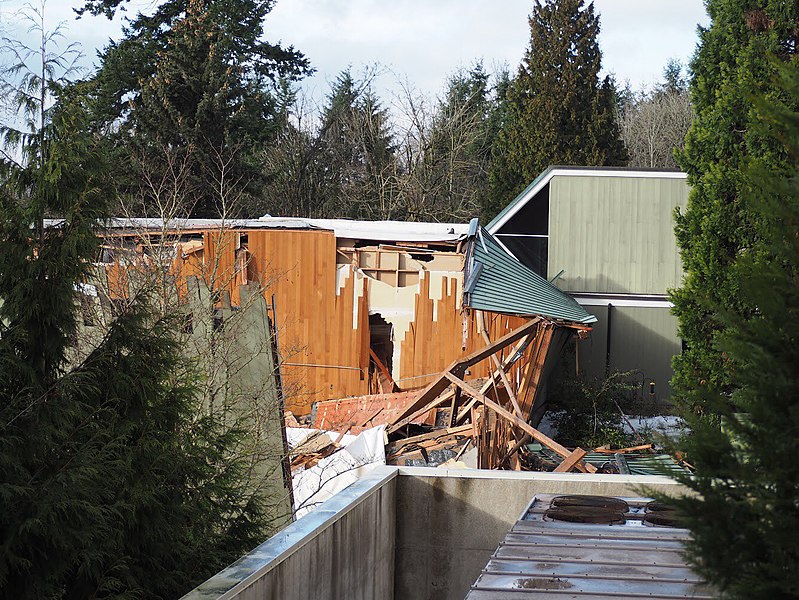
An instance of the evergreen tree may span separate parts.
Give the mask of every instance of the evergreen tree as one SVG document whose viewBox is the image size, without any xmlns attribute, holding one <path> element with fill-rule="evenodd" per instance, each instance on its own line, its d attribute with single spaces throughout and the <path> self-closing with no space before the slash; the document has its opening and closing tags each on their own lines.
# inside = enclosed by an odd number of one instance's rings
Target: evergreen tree
<svg viewBox="0 0 799 600">
<path fill-rule="evenodd" d="M 6 158 L 0 168 L 0 484 L 0 599 L 68 598 L 176 598 L 263 539 L 266 534 L 262 499 L 247 483 L 243 462 L 228 453 L 241 434 L 200 413 L 192 365 L 183 357 L 171 318 L 154 317 L 146 293 L 132 300 L 96 345 L 78 348 L 76 311 L 98 249 L 97 222 L 107 216 L 107 199 L 104 193 L 105 162 L 80 97 L 48 77 L 64 63 L 44 49 L 39 57 L 40 71 L 28 71 L 23 60 L 18 70 L 17 99 L 25 109 L 31 129 L 23 132 L 4 125 L 5 140 L 19 143 L 20 164 Z M 60 217 L 59 223 L 47 223 L 45 216 Z M 49 39 L 42 28 L 43 49 Z M 51 107 L 52 94 L 58 94 L 58 102 Z"/>
<path fill-rule="evenodd" d="M 742 253 L 759 253 L 760 242 L 756 220 L 740 197 L 746 185 L 743 170 L 749 158 L 757 158 L 779 166 L 786 158 L 785 150 L 750 127 L 754 113 L 751 98 L 755 95 L 780 96 L 774 84 L 775 61 L 797 64 L 797 22 L 799 18 L 799 4 L 765 0 L 753 0 L 743 3 L 731 0 L 710 0 L 705 4 L 712 20 L 710 26 L 700 30 L 700 45 L 692 63 L 693 78 L 691 88 L 695 117 L 678 160 L 692 188 L 685 213 L 677 213 L 676 233 L 685 275 L 682 287 L 671 294 L 679 322 L 679 332 L 687 347 L 674 361 L 675 374 L 672 384 L 679 398 L 699 384 L 730 391 L 732 383 L 727 360 L 713 348 L 713 339 L 721 327 L 715 317 L 719 308 L 745 313 L 746 304 L 742 298 L 737 273 L 729 267 Z"/>
<path fill-rule="evenodd" d="M 795 448 L 799 432 L 799 272 L 799 114 L 799 67 L 783 68 L 783 102 L 775 102 L 773 93 L 752 105 L 747 122 L 748 135 L 780 142 L 774 149 L 786 158 L 777 163 L 768 157 L 749 157 L 738 163 L 737 198 L 756 229 L 759 251 L 740 253 L 728 267 L 730 278 L 735 278 L 739 302 L 720 301 L 715 290 L 705 289 L 702 299 L 724 327 L 712 348 L 728 364 L 727 377 L 734 391 L 729 395 L 699 384 L 684 392 L 689 402 L 706 406 L 706 416 L 688 410 L 686 416 L 693 432 L 683 442 L 697 474 L 681 476 L 681 482 L 699 494 L 678 501 L 693 533 L 689 554 L 701 573 L 729 597 L 745 599 L 799 598 L 799 514 L 795 505 L 799 496 L 799 469 Z"/>
<path fill-rule="evenodd" d="M 368 74 L 360 80 L 353 77 L 350 70 L 344 70 L 333 84 L 322 115 L 322 125 L 319 135 L 321 150 L 319 157 L 325 172 L 325 185 L 321 191 L 322 201 L 319 211 L 326 215 L 355 218 L 396 218 L 392 173 L 394 161 L 394 149 L 391 132 L 388 127 L 388 115 L 371 87 L 372 76 Z"/>
<path fill-rule="evenodd" d="M 308 62 L 298 51 L 263 41 L 264 20 L 274 3 L 255 0 L 168 0 L 159 4 L 152 15 L 140 14 L 127 24 L 122 41 L 109 45 L 101 55 L 101 65 L 88 90 L 99 126 L 119 130 L 111 136 L 122 178 L 129 169 L 131 152 L 141 156 L 156 156 L 152 167 L 157 168 L 163 148 L 179 149 L 192 161 L 192 174 L 199 192 L 190 213 L 196 216 L 217 216 L 225 209 L 211 193 L 222 177 L 246 183 L 251 198 L 257 198 L 263 183 L 254 154 L 275 139 L 280 129 L 281 108 L 277 100 L 281 80 L 293 81 L 310 71 Z M 91 13 L 113 15 L 122 0 L 91 0 L 82 9 Z M 220 164 L 232 165 L 230 172 L 222 173 Z"/>
<path fill-rule="evenodd" d="M 487 213 L 498 211 L 548 166 L 555 164 L 599 166 L 625 165 L 627 158 L 616 121 L 615 87 L 611 78 L 599 79 L 601 55 L 597 40 L 599 21 L 592 2 L 585 6 L 584 0 L 536 0 L 530 19 L 531 41 L 507 95 L 508 113 L 499 135 L 494 151 L 494 163 L 490 174 L 491 190 L 491 208 Z"/>
</svg>

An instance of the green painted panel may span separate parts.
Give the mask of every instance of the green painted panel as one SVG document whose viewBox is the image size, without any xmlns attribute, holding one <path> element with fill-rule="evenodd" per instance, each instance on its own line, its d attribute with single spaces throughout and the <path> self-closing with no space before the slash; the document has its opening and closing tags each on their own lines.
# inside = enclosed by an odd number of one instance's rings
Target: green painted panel
<svg viewBox="0 0 799 600">
<path fill-rule="evenodd" d="M 676 207 L 686 205 L 689 188 L 684 179 L 651 177 L 571 176 L 555 175 L 550 182 L 550 207 L 548 273 L 564 272 L 557 282 L 562 289 L 572 292 L 663 294 L 670 288 L 677 287 L 681 279 L 681 266 L 675 240 L 673 214 Z"/>
<path fill-rule="evenodd" d="M 641 393 L 649 398 L 649 382 L 655 382 L 655 400 L 667 400 L 672 395 L 669 383 L 672 376 L 671 359 L 681 351 L 681 342 L 677 334 L 677 321 L 668 308 L 630 307 L 612 307 L 610 319 L 606 305 L 585 307 L 599 319 L 589 337 L 579 343 L 579 359 L 581 371 L 595 377 L 604 376 L 607 347 L 607 329 L 610 322 L 611 331 L 610 370 L 625 371 L 634 370 L 640 372 L 642 385 Z"/>
</svg>

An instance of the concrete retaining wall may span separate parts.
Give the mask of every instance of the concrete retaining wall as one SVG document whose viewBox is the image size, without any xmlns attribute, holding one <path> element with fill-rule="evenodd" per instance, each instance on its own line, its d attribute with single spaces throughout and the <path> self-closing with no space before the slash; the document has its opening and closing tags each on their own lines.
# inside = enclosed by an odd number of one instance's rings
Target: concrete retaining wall
<svg viewBox="0 0 799 600">
<path fill-rule="evenodd" d="M 534 495 L 539 493 L 644 496 L 643 486 L 668 494 L 685 493 L 686 489 L 667 478 L 621 475 L 599 475 L 416 468 L 400 468 L 400 476 L 397 481 L 395 598 L 406 600 L 462 600 L 503 537 L 519 517 Z"/>
<path fill-rule="evenodd" d="M 271 600 L 350 599 L 355 600 L 392 599 L 394 584 L 395 512 L 397 471 L 393 469 L 377 469 L 341 492 L 310 514 L 300 519 L 236 562 L 213 577 L 185 596 L 182 600 Z"/>
</svg>

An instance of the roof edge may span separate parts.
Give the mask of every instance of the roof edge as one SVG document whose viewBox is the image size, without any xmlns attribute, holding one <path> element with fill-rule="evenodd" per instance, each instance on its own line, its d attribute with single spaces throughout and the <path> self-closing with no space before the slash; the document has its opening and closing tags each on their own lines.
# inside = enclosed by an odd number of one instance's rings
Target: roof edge
<svg viewBox="0 0 799 600">
<path fill-rule="evenodd" d="M 546 169 L 518 195 L 490 222 L 486 225 L 486 229 L 493 234 L 505 224 L 555 176 L 593 177 L 648 178 L 687 179 L 687 173 L 680 171 L 642 168 L 614 167 L 592 167 L 557 165 L 552 165 Z"/>
</svg>

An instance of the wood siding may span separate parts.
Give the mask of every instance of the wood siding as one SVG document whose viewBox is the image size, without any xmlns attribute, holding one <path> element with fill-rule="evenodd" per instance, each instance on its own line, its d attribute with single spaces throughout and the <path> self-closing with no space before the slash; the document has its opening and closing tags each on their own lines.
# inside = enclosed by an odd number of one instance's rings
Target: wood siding
<svg viewBox="0 0 799 600">
<path fill-rule="evenodd" d="M 582 177 L 554 176 L 550 184 L 548 272 L 551 276 L 564 270 L 556 285 L 569 292 L 662 294 L 681 283 L 682 269 L 674 234 L 674 209 L 686 205 L 689 187 L 685 179 L 616 177 Z"/>
<path fill-rule="evenodd" d="M 203 232 L 203 248 L 184 256 L 178 247 L 176 260 L 170 269 L 180 297 L 186 297 L 186 277 L 196 276 L 223 293 L 218 303 L 239 305 L 239 286 L 249 281 L 260 285 L 268 305 L 274 300 L 278 341 L 287 409 L 299 415 L 310 414 L 314 401 L 369 395 L 370 288 L 375 295 L 371 312 L 384 314 L 390 323 L 394 317 L 394 344 L 399 350 L 394 372 L 402 389 L 420 389 L 455 360 L 487 345 L 474 311 L 462 309 L 463 271 L 428 271 L 435 263 L 420 267 L 417 282 L 399 288 L 369 277 L 352 264 L 337 264 L 336 239 L 332 231 L 310 230 L 252 229 Z M 526 318 L 486 313 L 485 325 L 489 340 L 496 340 L 524 323 Z M 115 297 L 124 298 L 131 267 L 106 266 L 109 287 Z M 470 368 L 468 379 L 488 376 L 494 366 L 487 360 Z M 507 373 L 516 384 L 522 380 L 521 368 L 525 361 L 519 361 Z M 459 261 L 440 261 L 446 270 L 463 263 Z"/>
</svg>

